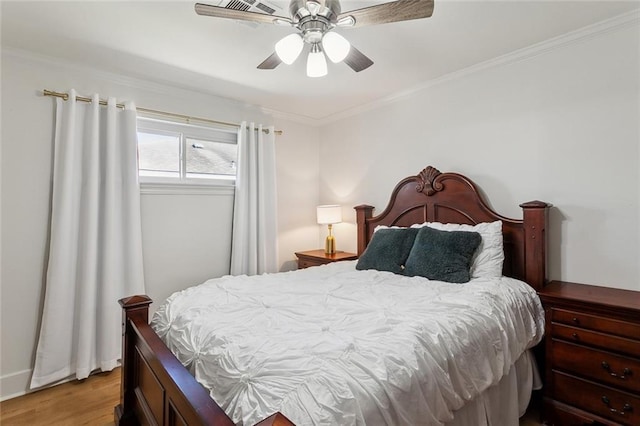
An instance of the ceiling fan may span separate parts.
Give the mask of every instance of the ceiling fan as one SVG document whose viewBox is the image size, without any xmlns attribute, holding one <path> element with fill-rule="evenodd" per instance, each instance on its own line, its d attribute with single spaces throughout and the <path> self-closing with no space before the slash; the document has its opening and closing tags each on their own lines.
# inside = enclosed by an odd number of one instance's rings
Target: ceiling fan
<svg viewBox="0 0 640 426">
<path fill-rule="evenodd" d="M 342 12 L 339 0 L 291 0 L 289 7 L 290 17 L 281 16 L 231 8 L 198 3 L 194 6 L 196 13 L 202 15 L 294 27 L 299 32 L 286 36 L 275 44 L 275 52 L 258 65 L 258 69 L 273 69 L 282 63 L 291 64 L 298 58 L 306 44 L 310 45 L 310 51 L 307 60 L 307 76 L 312 77 L 320 77 L 327 74 L 327 65 L 325 53 L 333 63 L 344 62 L 355 71 L 359 72 L 371 66 L 373 61 L 353 46 L 342 36 L 333 30 L 337 28 L 355 28 L 368 25 L 389 23 L 430 17 L 433 12 L 434 0 L 399 0 L 354 10 Z M 251 5 L 257 0 L 243 0 Z M 275 10 L 269 8 L 272 14 Z"/>
</svg>

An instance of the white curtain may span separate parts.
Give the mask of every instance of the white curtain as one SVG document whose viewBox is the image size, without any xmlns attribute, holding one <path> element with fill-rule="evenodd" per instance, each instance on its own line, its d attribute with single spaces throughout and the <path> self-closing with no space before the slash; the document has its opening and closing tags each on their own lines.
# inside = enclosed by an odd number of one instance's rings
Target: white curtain
<svg viewBox="0 0 640 426">
<path fill-rule="evenodd" d="M 95 369 L 107 371 L 116 367 L 121 356 L 121 312 L 117 300 L 128 295 L 144 293 L 140 212 L 140 198 L 137 171 L 136 111 L 132 103 L 123 109 L 117 109 L 115 99 L 109 98 L 107 106 L 99 106 L 99 95 L 93 95 L 91 103 L 77 102 L 73 89 L 67 102 L 57 98 L 54 155 L 50 246 L 42 321 L 31 388 L 35 388 L 72 376 L 83 380 Z"/>
<path fill-rule="evenodd" d="M 263 126 L 244 122 L 240 126 L 238 137 L 238 153 L 236 186 L 234 206 L 231 263 L 230 271 L 232 275 L 253 275 L 269 272 L 277 272 L 277 207 L 275 153 L 275 139 L 273 126 L 268 128 L 268 133 L 263 132 Z"/>
</svg>

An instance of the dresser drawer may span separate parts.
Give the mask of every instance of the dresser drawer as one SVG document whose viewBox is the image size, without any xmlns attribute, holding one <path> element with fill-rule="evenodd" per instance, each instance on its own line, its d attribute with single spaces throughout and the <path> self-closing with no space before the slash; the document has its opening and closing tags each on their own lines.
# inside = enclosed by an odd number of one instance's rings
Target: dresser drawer
<svg viewBox="0 0 640 426">
<path fill-rule="evenodd" d="M 314 266 L 318 266 L 324 264 L 329 263 L 329 261 L 312 260 L 304 259 L 299 259 L 298 262 L 298 269 L 302 269 Z"/>
<path fill-rule="evenodd" d="M 580 407 L 584 410 L 627 426 L 640 425 L 640 398 L 636 396 L 569 375 L 553 370 L 552 376 L 554 391 L 554 398 L 559 401 Z"/>
<path fill-rule="evenodd" d="M 359 257 L 355 253 L 351 253 L 342 251 L 337 251 L 332 254 L 327 254 L 322 248 L 317 250 L 312 250 L 299 252 L 295 252 L 296 257 L 298 258 L 298 269 L 302 269 L 314 266 L 318 266 L 334 262 L 351 260 L 355 260 Z"/>
<path fill-rule="evenodd" d="M 640 340 L 634 340 L 623 337 L 612 336 L 612 335 L 577 327 L 555 323 L 551 324 L 551 337 L 563 339 L 576 343 L 600 348 L 633 356 L 640 358 Z"/>
<path fill-rule="evenodd" d="M 552 368 L 559 369 L 631 392 L 640 393 L 640 360 L 566 342 L 552 338 L 551 358 Z"/>
<path fill-rule="evenodd" d="M 631 426 L 640 426 L 640 292 L 560 281 L 553 281 L 544 286 L 539 295 L 545 309 L 545 377 L 543 419 L 551 426 Z"/>
<path fill-rule="evenodd" d="M 551 312 L 551 322 L 564 324 L 604 333 L 606 333 L 631 339 L 640 339 L 640 324 L 617 320 L 609 318 L 561 309 L 554 308 Z"/>
<path fill-rule="evenodd" d="M 587 413 L 581 410 L 565 404 L 549 399 L 545 399 L 542 409 L 545 420 L 545 425 L 552 426 L 619 426 L 619 423 L 615 423 L 595 415 L 591 413 Z"/>
</svg>

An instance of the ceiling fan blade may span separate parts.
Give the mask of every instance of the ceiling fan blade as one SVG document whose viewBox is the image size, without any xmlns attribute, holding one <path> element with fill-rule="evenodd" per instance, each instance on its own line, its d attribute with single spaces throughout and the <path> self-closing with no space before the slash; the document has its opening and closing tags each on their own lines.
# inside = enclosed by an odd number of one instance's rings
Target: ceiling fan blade
<svg viewBox="0 0 640 426">
<path fill-rule="evenodd" d="M 253 22 L 273 24 L 277 20 L 291 22 L 288 17 L 279 16 L 247 11 L 242 11 L 200 3 L 195 3 L 195 10 L 198 15 L 209 16 L 232 19 L 249 21 Z"/>
<path fill-rule="evenodd" d="M 434 7 L 434 0 L 397 0 L 397 1 L 345 12 L 338 16 L 338 21 L 345 18 L 352 17 L 356 22 L 352 25 L 345 25 L 345 27 L 360 27 L 368 25 L 388 23 L 431 17 Z"/>
<path fill-rule="evenodd" d="M 268 70 L 276 68 L 282 62 L 278 55 L 274 52 L 260 64 L 256 67 L 259 69 L 263 69 Z"/>
<path fill-rule="evenodd" d="M 351 46 L 349 53 L 343 61 L 356 72 L 359 72 L 373 65 L 373 61 L 357 49 L 355 47 Z"/>
</svg>

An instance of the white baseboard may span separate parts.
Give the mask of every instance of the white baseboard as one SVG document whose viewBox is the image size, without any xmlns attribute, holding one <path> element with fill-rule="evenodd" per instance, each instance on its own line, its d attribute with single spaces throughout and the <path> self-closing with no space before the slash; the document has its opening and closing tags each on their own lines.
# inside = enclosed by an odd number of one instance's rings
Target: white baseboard
<svg viewBox="0 0 640 426">
<path fill-rule="evenodd" d="M 0 401 L 3 401 L 24 395 L 30 392 L 29 386 L 32 373 L 32 369 L 29 369 L 6 375 L 0 377 Z"/>
<path fill-rule="evenodd" d="M 29 369 L 2 376 L 0 376 L 0 401 L 3 401 L 18 397 L 32 392 L 51 387 L 74 380 L 75 376 L 73 375 L 55 382 L 36 389 L 30 389 L 32 369 Z M 92 374 L 100 372 L 96 370 L 91 373 Z M 120 368 L 120 364 L 119 362 L 116 368 Z"/>
<path fill-rule="evenodd" d="M 75 378 L 72 376 L 44 386 L 36 389 L 30 389 L 30 385 L 32 372 L 32 369 L 28 369 L 0 377 L 0 401 L 3 401 L 18 397 L 26 394 L 68 382 Z"/>
</svg>

